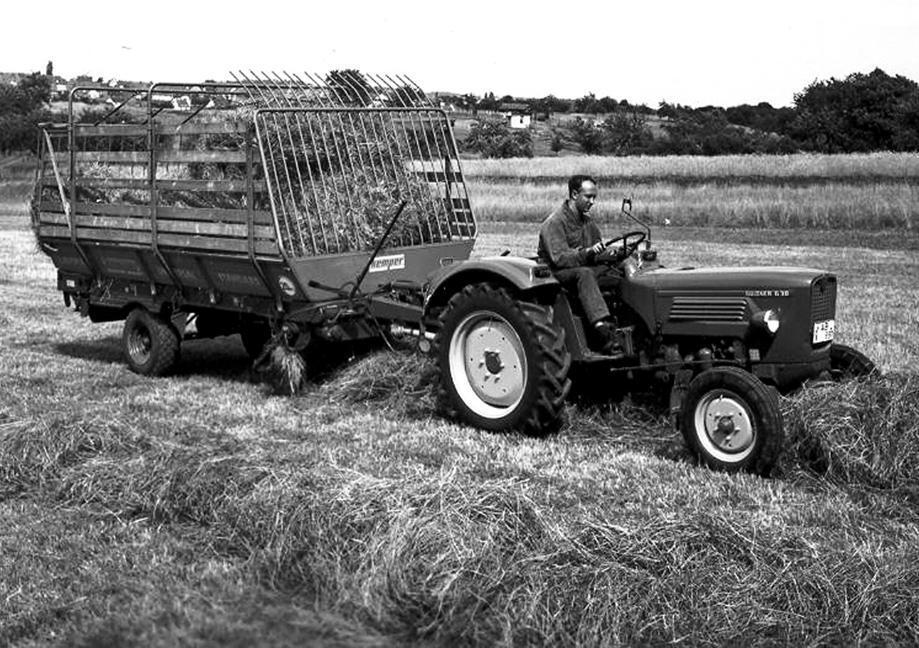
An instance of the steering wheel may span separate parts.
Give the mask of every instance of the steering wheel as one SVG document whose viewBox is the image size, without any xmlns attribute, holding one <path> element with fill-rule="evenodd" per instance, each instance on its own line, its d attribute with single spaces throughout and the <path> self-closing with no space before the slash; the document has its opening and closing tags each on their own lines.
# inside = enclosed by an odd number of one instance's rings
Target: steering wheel
<svg viewBox="0 0 919 648">
<path fill-rule="evenodd" d="M 597 257 L 597 263 L 617 263 L 629 257 L 637 250 L 639 245 L 645 240 L 647 234 L 643 231 L 631 231 L 609 240 L 604 243 L 605 248 Z M 615 245 L 621 242 L 621 247 Z"/>
</svg>

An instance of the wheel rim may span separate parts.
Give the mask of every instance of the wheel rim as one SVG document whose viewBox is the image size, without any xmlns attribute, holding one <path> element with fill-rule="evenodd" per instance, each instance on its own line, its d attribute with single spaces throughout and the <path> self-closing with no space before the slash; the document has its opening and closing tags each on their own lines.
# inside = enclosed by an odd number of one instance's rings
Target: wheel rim
<svg viewBox="0 0 919 648">
<path fill-rule="evenodd" d="M 696 435 L 703 448 L 714 458 L 725 463 L 737 463 L 747 458 L 753 450 L 756 434 L 755 422 L 751 411 L 743 399 L 731 391 L 719 390 L 708 391 L 695 406 L 694 421 Z"/>
<path fill-rule="evenodd" d="M 468 315 L 462 320 L 451 338 L 449 350 L 449 361 L 452 382 L 459 396 L 472 411 L 485 418 L 496 419 L 505 416 L 519 404 L 524 396 L 527 379 L 527 365 L 525 352 L 520 337 L 506 319 L 490 311 L 477 311 Z"/>
<path fill-rule="evenodd" d="M 145 364 L 150 358 L 152 350 L 152 338 L 148 329 L 139 324 L 133 328 L 129 334 L 127 343 L 128 351 L 134 361 L 138 364 Z"/>
</svg>

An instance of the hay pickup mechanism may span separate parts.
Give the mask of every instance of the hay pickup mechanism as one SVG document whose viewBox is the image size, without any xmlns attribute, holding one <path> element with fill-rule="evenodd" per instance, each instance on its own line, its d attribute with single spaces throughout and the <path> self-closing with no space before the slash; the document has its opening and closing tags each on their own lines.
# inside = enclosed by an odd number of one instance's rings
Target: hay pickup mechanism
<svg viewBox="0 0 919 648">
<path fill-rule="evenodd" d="M 375 76 L 349 70 L 319 75 L 237 73 L 229 83 L 158 83 L 143 89 L 76 87 L 71 91 L 67 124 L 44 124 L 31 220 L 40 245 L 55 263 L 65 302 L 95 322 L 124 320 L 123 349 L 131 370 L 148 375 L 166 374 L 177 364 L 182 339 L 239 334 L 250 355 L 259 357 L 270 340 L 309 359 L 330 348 L 395 335 L 415 335 L 423 346 L 433 342 L 445 410 L 483 429 L 546 433 L 558 427 L 571 383 L 568 370 L 604 372 L 597 384 L 631 384 L 645 378 L 669 388 L 674 416 L 694 452 L 711 467 L 768 472 L 780 446 L 782 418 L 771 385 L 785 390 L 825 371 L 864 373 L 874 369 L 863 355 L 832 343 L 836 278 L 819 271 L 780 269 L 711 272 L 663 270 L 642 231 L 616 238 L 602 260 L 622 276 L 621 289 L 606 296 L 618 320 L 622 352 L 607 356 L 586 336 L 582 313 L 541 261 L 508 256 L 470 259 L 477 231 L 449 118 L 408 77 Z M 80 98 L 102 91 L 112 99 L 104 113 L 79 116 Z"/>
</svg>

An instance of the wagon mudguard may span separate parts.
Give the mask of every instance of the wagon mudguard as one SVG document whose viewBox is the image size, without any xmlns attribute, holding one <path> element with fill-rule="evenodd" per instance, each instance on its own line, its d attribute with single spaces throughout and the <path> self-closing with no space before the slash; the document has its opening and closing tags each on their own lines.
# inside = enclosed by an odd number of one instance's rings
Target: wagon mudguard
<svg viewBox="0 0 919 648">
<path fill-rule="evenodd" d="M 519 292 L 545 291 L 554 295 L 559 285 L 548 266 L 533 260 L 521 257 L 505 256 L 494 256 L 470 260 L 458 261 L 445 265 L 430 275 L 424 291 L 424 306 L 426 314 L 431 308 L 445 304 L 453 294 L 466 285 L 483 282 L 491 282 L 512 288 Z"/>
</svg>

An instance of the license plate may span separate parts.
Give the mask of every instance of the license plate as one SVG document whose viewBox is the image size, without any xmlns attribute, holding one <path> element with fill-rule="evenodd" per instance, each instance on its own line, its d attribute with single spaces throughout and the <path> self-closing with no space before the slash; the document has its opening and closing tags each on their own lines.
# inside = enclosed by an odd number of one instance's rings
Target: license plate
<svg viewBox="0 0 919 648">
<path fill-rule="evenodd" d="M 830 320 L 815 322 L 813 332 L 813 344 L 818 344 L 830 341 L 833 339 L 835 330 L 835 320 Z"/>
</svg>

